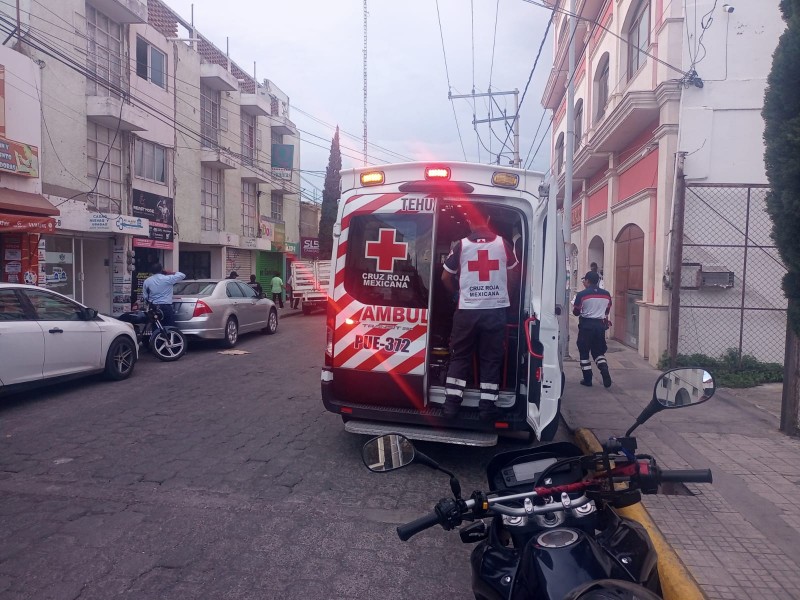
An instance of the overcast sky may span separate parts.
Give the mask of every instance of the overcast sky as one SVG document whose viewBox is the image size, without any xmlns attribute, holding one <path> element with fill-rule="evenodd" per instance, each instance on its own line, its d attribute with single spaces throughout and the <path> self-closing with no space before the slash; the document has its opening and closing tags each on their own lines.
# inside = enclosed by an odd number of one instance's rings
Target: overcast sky
<svg viewBox="0 0 800 600">
<path fill-rule="evenodd" d="M 290 96 L 290 116 L 301 131 L 301 170 L 325 171 L 333 130 L 303 113 L 339 127 L 358 139 L 342 134 L 343 168 L 361 166 L 363 119 L 363 3 L 358 0 L 294 0 L 280 3 L 273 0 L 166 0 L 167 4 L 188 21 L 194 4 L 194 25 L 199 32 L 223 50 L 229 36 L 231 58 L 250 73 L 256 60 L 258 80 L 268 78 Z M 368 142 L 417 160 L 465 160 L 453 112 L 454 105 L 467 161 L 493 162 L 484 146 L 496 154 L 507 134 L 502 121 L 494 124 L 494 138 L 486 124 L 478 126 L 482 147 L 472 124 L 473 110 L 470 100 L 448 100 L 448 84 L 435 0 L 369 0 L 368 35 Z M 524 90 L 551 11 L 517 0 L 438 0 L 451 90 L 455 94 L 486 91 L 491 83 L 493 91 Z M 520 112 L 520 150 L 523 163 L 531 148 L 534 133 L 542 115 L 541 96 L 552 62 L 552 28 Z M 370 163 L 397 162 L 404 160 L 370 145 Z M 532 168 L 546 170 L 550 143 L 545 139 Z M 303 185 L 312 196 L 311 183 L 321 190 L 323 178 L 305 172 Z M 488 99 L 480 97 L 474 105 L 478 120 L 488 118 Z M 495 101 L 513 115 L 513 96 L 501 96 Z M 473 22 L 474 26 L 474 70 L 473 65 Z M 494 65 L 491 69 L 494 39 Z"/>
</svg>

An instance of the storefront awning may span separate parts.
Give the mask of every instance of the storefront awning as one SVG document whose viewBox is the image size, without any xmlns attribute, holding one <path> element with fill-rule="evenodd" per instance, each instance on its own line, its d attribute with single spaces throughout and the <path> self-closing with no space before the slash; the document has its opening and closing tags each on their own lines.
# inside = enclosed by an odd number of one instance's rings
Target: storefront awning
<svg viewBox="0 0 800 600">
<path fill-rule="evenodd" d="M 0 211 L 9 211 L 32 215 L 57 216 L 61 212 L 43 196 L 39 194 L 14 190 L 6 188 L 0 188 Z"/>
<path fill-rule="evenodd" d="M 0 213 L 0 232 L 39 233 L 46 234 L 55 232 L 56 220 L 50 217 L 31 216 L 15 214 Z"/>
</svg>

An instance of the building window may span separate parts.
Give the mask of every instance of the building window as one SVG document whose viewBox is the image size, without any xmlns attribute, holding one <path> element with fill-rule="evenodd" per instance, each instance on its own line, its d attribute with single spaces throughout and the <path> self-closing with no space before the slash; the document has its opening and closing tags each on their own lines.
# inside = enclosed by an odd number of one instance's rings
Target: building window
<svg viewBox="0 0 800 600">
<path fill-rule="evenodd" d="M 646 53 L 650 44 L 650 4 L 649 0 L 640 0 L 636 7 L 634 15 L 627 30 L 628 50 L 627 72 L 629 81 L 633 77 L 646 60 Z"/>
<path fill-rule="evenodd" d="M 276 221 L 283 222 L 283 214 L 284 202 L 283 195 L 275 191 L 271 191 L 271 219 Z"/>
<path fill-rule="evenodd" d="M 207 148 L 214 148 L 218 146 L 219 140 L 220 118 L 221 113 L 220 108 L 221 103 L 220 92 L 201 84 L 201 139 L 202 147 Z"/>
<path fill-rule="evenodd" d="M 105 212 L 121 213 L 123 192 L 122 147 L 122 133 L 104 127 L 92 122 L 87 122 L 87 173 L 90 187 L 95 187 L 95 192 L 90 199 L 90 203 L 94 203 L 96 209 Z"/>
<path fill-rule="evenodd" d="M 139 77 L 149 81 L 166 90 L 167 89 L 166 60 L 166 55 L 158 49 L 151 45 L 141 37 L 137 37 L 136 42 L 136 72 Z"/>
<path fill-rule="evenodd" d="M 562 171 L 564 163 L 564 134 L 563 132 L 559 134 L 557 139 L 555 148 L 556 158 L 556 174 L 560 175 Z"/>
<path fill-rule="evenodd" d="M 257 230 L 257 195 L 256 184 L 242 181 L 242 235 L 246 237 L 255 237 Z"/>
<path fill-rule="evenodd" d="M 109 84 L 113 88 L 123 89 L 122 30 L 121 26 L 93 7 L 86 4 L 87 34 L 87 66 L 89 71 Z M 119 97 L 119 93 L 108 89 L 108 86 L 98 83 L 91 78 L 87 78 L 87 94 L 93 96 L 108 96 Z"/>
<path fill-rule="evenodd" d="M 583 100 L 579 99 L 575 106 L 574 117 L 574 148 L 576 153 L 582 142 L 583 130 Z"/>
<path fill-rule="evenodd" d="M 605 53 L 601 58 L 596 73 L 594 80 L 595 95 L 595 122 L 599 121 L 605 114 L 606 106 L 609 99 L 609 54 Z"/>
<path fill-rule="evenodd" d="M 562 18 L 562 22 L 560 28 L 558 38 L 558 45 L 560 46 L 565 43 L 565 40 L 568 28 L 569 19 L 565 14 Z"/>
<path fill-rule="evenodd" d="M 202 209 L 201 222 L 201 229 L 205 231 L 221 231 L 221 217 L 224 199 L 223 171 L 209 167 L 203 166 L 201 170 L 202 189 L 201 190 L 201 205 Z"/>
<path fill-rule="evenodd" d="M 255 159 L 256 145 L 256 117 L 243 112 L 241 115 L 241 136 L 242 154 L 245 164 L 252 165 Z"/>
<path fill-rule="evenodd" d="M 159 183 L 166 184 L 167 180 L 167 158 L 168 154 L 166 148 L 148 141 L 136 137 L 134 146 L 135 154 L 135 176 L 139 178 Z"/>
</svg>

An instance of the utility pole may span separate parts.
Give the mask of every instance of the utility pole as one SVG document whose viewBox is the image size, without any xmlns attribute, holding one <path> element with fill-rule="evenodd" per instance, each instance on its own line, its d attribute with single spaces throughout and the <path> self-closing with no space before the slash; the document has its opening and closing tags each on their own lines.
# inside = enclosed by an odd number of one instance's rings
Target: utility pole
<svg viewBox="0 0 800 600">
<path fill-rule="evenodd" d="M 363 28 L 364 32 L 363 49 L 363 163 L 365 167 L 368 164 L 367 159 L 368 133 L 367 126 L 367 51 L 368 48 L 367 43 L 368 39 L 367 35 L 368 31 L 368 9 L 367 0 L 363 1 Z"/>
<path fill-rule="evenodd" d="M 571 244 L 573 189 L 574 137 L 574 84 L 575 62 L 575 41 L 577 25 L 577 18 L 570 16 L 570 34 L 568 52 L 568 76 L 566 107 L 565 182 L 563 206 L 563 220 L 565 251 L 565 256 L 570 256 Z M 576 7 L 576 0 L 570 0 L 569 14 L 574 16 Z"/>
<path fill-rule="evenodd" d="M 671 367 L 676 366 L 678 347 L 680 312 L 680 292 L 682 272 L 684 225 L 685 209 L 685 180 L 684 165 L 686 152 L 678 152 L 676 163 L 676 187 L 673 211 L 672 229 L 670 253 L 670 286 L 669 323 L 668 352 Z"/>
<path fill-rule="evenodd" d="M 498 121 L 507 121 L 512 120 L 512 125 L 514 133 L 514 141 L 512 166 L 519 168 L 521 167 L 519 148 L 519 91 L 515 89 L 514 91 L 497 92 L 475 93 L 459 95 L 448 94 L 448 99 L 472 99 L 482 97 L 489 97 L 493 99 L 494 96 L 514 95 L 515 103 L 515 111 L 513 115 L 507 115 L 502 109 L 503 116 L 499 117 L 483 119 L 477 119 L 473 118 L 473 126 L 483 123 L 488 123 Z M 497 156 L 497 164 L 499 164 L 499 157 L 504 148 L 501 148 Z"/>
</svg>

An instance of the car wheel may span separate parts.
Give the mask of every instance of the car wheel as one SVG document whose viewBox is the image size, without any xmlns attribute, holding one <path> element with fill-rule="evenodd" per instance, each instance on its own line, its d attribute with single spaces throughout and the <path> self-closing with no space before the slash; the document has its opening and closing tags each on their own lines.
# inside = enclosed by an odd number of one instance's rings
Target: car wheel
<svg viewBox="0 0 800 600">
<path fill-rule="evenodd" d="M 225 325 L 224 334 L 223 345 L 228 348 L 233 348 L 236 344 L 238 340 L 238 323 L 234 317 L 229 317 Z"/>
<path fill-rule="evenodd" d="M 273 307 L 270 311 L 266 327 L 261 330 L 263 334 L 264 333 L 270 335 L 276 333 L 278 326 L 278 317 L 277 312 Z"/>
<path fill-rule="evenodd" d="M 127 379 L 133 371 L 136 360 L 136 347 L 134 342 L 128 336 L 120 336 L 112 342 L 107 354 L 104 371 L 106 377 L 111 380 L 117 381 Z"/>
<path fill-rule="evenodd" d="M 168 327 L 163 331 L 156 331 L 152 336 L 150 340 L 150 348 L 157 358 L 165 362 L 170 362 L 178 360 L 186 353 L 187 347 L 187 341 L 185 335 L 178 329 L 174 327 Z"/>
</svg>

